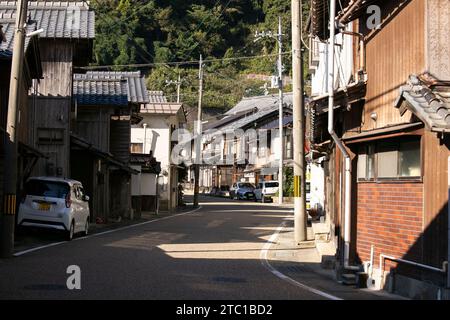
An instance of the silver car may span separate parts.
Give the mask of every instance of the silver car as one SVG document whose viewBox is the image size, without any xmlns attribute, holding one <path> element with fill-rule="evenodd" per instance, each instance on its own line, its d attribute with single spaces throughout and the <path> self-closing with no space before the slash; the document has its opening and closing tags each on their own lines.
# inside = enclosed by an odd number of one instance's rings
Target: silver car
<svg viewBox="0 0 450 320">
<path fill-rule="evenodd" d="M 89 221 L 90 215 L 88 202 L 89 198 L 84 192 L 83 186 L 79 181 L 52 177 L 34 177 L 27 180 L 19 208 L 18 217 L 18 227 L 34 227 L 64 231 L 66 235 L 66 239 L 71 241 L 75 233 L 82 232 L 87 236 L 89 229 Z"/>
<path fill-rule="evenodd" d="M 248 182 L 237 182 L 239 183 L 234 183 L 230 189 L 229 194 L 231 199 L 235 199 L 240 200 L 242 199 L 253 200 L 255 199 L 255 193 L 254 195 L 255 186 L 252 184 Z"/>
</svg>

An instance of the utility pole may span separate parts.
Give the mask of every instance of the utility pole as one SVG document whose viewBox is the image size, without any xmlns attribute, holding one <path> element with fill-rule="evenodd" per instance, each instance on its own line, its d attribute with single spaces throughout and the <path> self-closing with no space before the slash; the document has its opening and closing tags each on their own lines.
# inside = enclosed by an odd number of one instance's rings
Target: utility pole
<svg viewBox="0 0 450 320">
<path fill-rule="evenodd" d="M 282 52 L 282 30 L 281 17 L 280 15 L 278 25 L 278 36 L 277 34 L 278 42 L 278 77 L 279 99 L 279 132 L 280 142 L 279 151 L 280 155 L 278 176 L 278 180 L 279 186 L 278 190 L 279 196 L 279 204 L 281 205 L 283 202 L 283 166 L 284 158 L 283 123 L 283 115 L 284 117 L 283 108 L 283 81 L 282 77 L 283 75 Z"/>
<path fill-rule="evenodd" d="M 293 75 L 293 129 L 294 151 L 294 228 L 295 242 L 298 244 L 303 241 L 307 240 L 307 224 L 305 178 L 305 122 L 303 90 L 303 62 L 302 58 L 303 52 L 301 37 L 302 28 L 301 23 L 301 0 L 291 0 L 292 25 Z"/>
<path fill-rule="evenodd" d="M 283 98 L 283 78 L 282 47 L 282 25 L 281 16 L 279 16 L 278 23 L 278 32 L 274 34 L 272 31 L 264 32 L 256 32 L 255 37 L 255 42 L 265 37 L 274 38 L 277 40 L 278 48 L 278 59 L 277 63 L 278 75 L 279 103 L 279 134 L 280 140 L 279 151 L 278 176 L 278 182 L 279 186 L 278 190 L 279 198 L 279 204 L 283 204 L 283 169 L 284 157 L 283 122 Z"/>
<path fill-rule="evenodd" d="M 194 176 L 195 181 L 194 188 L 194 197 L 193 204 L 196 208 L 199 204 L 198 195 L 199 197 L 199 179 L 200 173 L 201 149 L 202 117 L 202 108 L 203 86 L 203 64 L 202 55 L 200 55 L 199 66 L 199 91 L 198 110 L 198 114 L 196 130 L 196 137 L 195 142 L 196 150 L 194 167 L 195 173 L 194 171 L 195 178 Z"/>
<path fill-rule="evenodd" d="M 166 86 L 168 86 L 174 84 L 177 86 L 177 103 L 180 103 L 181 99 L 181 86 L 182 82 L 181 79 L 181 75 L 182 74 L 178 73 L 178 80 L 176 81 L 170 80 L 166 80 Z"/>
<path fill-rule="evenodd" d="M 11 256 L 14 248 L 14 234 L 16 207 L 17 179 L 17 151 L 16 130 L 18 122 L 19 93 L 24 55 L 24 44 L 26 33 L 26 24 L 28 4 L 28 0 L 19 0 L 17 4 L 13 54 L 12 60 L 8 108 L 6 132 L 7 138 L 5 142 L 4 184 L 3 209 L 1 220 L 0 257 L 5 258 Z"/>
</svg>

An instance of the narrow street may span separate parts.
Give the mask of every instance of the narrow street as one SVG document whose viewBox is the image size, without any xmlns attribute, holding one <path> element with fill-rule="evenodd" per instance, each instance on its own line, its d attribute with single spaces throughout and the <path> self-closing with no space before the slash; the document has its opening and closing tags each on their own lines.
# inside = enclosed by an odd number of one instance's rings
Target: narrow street
<svg viewBox="0 0 450 320">
<path fill-rule="evenodd" d="M 200 299 L 327 299 L 326 293 L 338 299 L 378 299 L 376 295 L 340 285 L 329 279 L 313 273 L 313 267 L 300 269 L 304 280 L 313 279 L 313 285 L 329 291 L 321 295 L 308 288 L 290 283 L 276 276 L 264 262 L 262 250 L 266 251 L 269 263 L 275 247 L 268 240 L 277 241 L 273 235 L 281 223 L 288 220 L 292 213 L 290 209 L 260 203 L 214 198 L 201 198 L 203 204 L 198 210 L 171 216 L 141 224 L 85 237 L 78 237 L 71 242 L 65 242 L 21 255 L 11 259 L 0 261 L 0 299 Z M 67 277 L 66 270 L 69 265 L 78 265 L 81 270 L 81 290 L 68 290 L 66 284 Z"/>
</svg>

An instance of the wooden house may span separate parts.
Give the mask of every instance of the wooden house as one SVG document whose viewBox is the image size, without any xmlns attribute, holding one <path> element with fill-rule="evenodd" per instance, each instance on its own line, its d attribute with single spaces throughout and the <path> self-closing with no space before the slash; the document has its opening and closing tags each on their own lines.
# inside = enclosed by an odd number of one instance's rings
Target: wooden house
<svg viewBox="0 0 450 320">
<path fill-rule="evenodd" d="M 139 72 L 92 72 L 84 74 L 75 74 L 73 82 L 74 105 L 71 166 L 72 176 L 87 184 L 86 190 L 92 192 L 92 211 L 94 217 L 100 217 L 104 220 L 120 217 L 131 218 L 131 175 L 139 172 L 130 167 L 130 139 L 131 125 L 142 120 L 136 114 L 142 104 L 148 102 L 144 79 Z M 110 156 L 106 158 L 101 155 L 107 154 Z M 91 165 L 85 166 L 86 161 Z M 90 147 L 86 148 L 86 142 Z M 90 150 L 94 152 L 85 152 Z"/>
<path fill-rule="evenodd" d="M 24 182 L 30 175 L 32 170 L 38 159 L 46 157 L 40 152 L 33 148 L 29 139 L 28 130 L 29 125 L 28 120 L 29 109 L 28 92 L 32 85 L 33 80 L 40 79 L 42 75 L 42 69 L 39 46 L 39 40 L 37 36 L 25 38 L 25 52 L 19 92 L 19 111 L 18 127 L 16 132 L 18 144 L 18 160 L 17 164 L 18 170 L 17 189 L 18 193 L 22 187 Z M 14 39 L 15 20 L 11 15 L 5 14 L 0 14 L 0 88 L 0 199 L 3 199 L 4 155 L 4 149 L 5 145 L 9 140 L 6 130 L 10 84 L 12 57 L 14 53 L 13 49 Z M 26 29 L 27 32 L 36 31 L 36 23 L 28 22 Z"/>
<path fill-rule="evenodd" d="M 72 98 L 72 73 L 75 66 L 85 66 L 90 60 L 92 56 L 92 47 L 95 34 L 95 14 L 89 8 L 86 2 L 63 1 L 30 1 L 28 8 L 29 22 L 35 24 L 37 29 L 44 29 L 39 36 L 39 45 L 43 74 L 40 80 L 34 80 L 30 93 L 29 111 L 27 115 L 29 140 L 32 147 L 47 155 L 45 159 L 40 159 L 33 171 L 33 175 L 52 175 L 66 177 L 70 176 L 69 160 L 70 150 L 70 125 Z M 0 16 L 15 18 L 17 2 L 13 1 L 0 1 Z"/>
<path fill-rule="evenodd" d="M 335 131 L 351 157 L 350 216 L 345 215 L 345 170 L 343 153 L 336 146 L 327 131 L 328 94 L 313 96 L 310 107 L 314 112 L 312 131 L 314 149 L 329 154 L 326 165 L 327 179 L 327 210 L 331 225 L 330 232 L 338 249 L 336 257 L 342 274 L 346 274 L 360 266 L 372 280 L 371 285 L 387 288 L 414 298 L 436 298 L 450 283 L 445 265 L 449 260 L 448 207 L 448 170 L 450 119 L 450 43 L 450 6 L 448 0 L 421 0 L 365 1 L 341 1 L 342 8 L 337 4 L 336 19 L 341 32 L 345 26 L 347 32 L 340 34 L 352 39 L 348 59 L 352 71 L 348 82 L 335 87 Z M 317 41 L 328 39 L 328 1 L 314 0 L 310 28 Z M 376 5 L 380 10 L 380 24 L 372 29 L 368 23 L 371 14 L 366 12 L 369 5 Z M 349 247 L 349 266 L 345 265 L 345 246 Z M 347 231 L 350 236 L 349 241 L 343 240 Z M 321 62 L 312 68 L 319 71 Z M 337 57 L 338 65 L 344 58 Z"/>
</svg>

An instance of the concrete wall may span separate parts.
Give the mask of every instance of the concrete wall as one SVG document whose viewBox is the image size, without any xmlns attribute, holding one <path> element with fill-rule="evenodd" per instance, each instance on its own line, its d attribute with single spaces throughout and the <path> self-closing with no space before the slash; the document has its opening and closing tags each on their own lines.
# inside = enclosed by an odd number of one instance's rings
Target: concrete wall
<svg viewBox="0 0 450 320">
<path fill-rule="evenodd" d="M 448 30 L 450 29 L 450 5 L 448 0 L 426 0 L 427 13 L 426 24 L 426 32 L 427 68 L 430 73 L 441 80 L 450 80 L 450 34 Z"/>
</svg>

